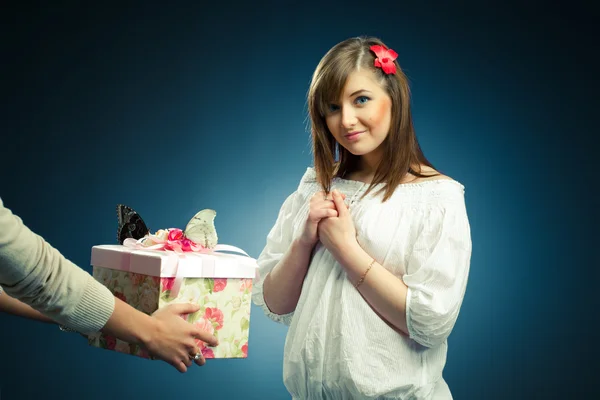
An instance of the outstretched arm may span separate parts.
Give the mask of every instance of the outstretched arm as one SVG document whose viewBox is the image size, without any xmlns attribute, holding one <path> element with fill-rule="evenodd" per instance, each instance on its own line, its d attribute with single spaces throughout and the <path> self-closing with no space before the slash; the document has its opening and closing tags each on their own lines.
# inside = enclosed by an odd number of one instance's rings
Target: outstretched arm
<svg viewBox="0 0 600 400">
<path fill-rule="evenodd" d="M 185 372 L 192 363 L 190 356 L 199 353 L 196 338 L 212 346 L 218 345 L 218 341 L 215 337 L 184 320 L 181 315 L 190 314 L 199 310 L 200 306 L 195 304 L 177 303 L 170 304 L 157 310 L 152 316 L 142 313 L 119 299 L 115 297 L 115 310 L 101 331 L 130 343 L 137 343 L 146 347 L 151 355 L 170 364 L 181 372 Z M 202 366 L 205 360 L 203 356 L 197 363 Z"/>
<path fill-rule="evenodd" d="M 49 243 L 26 226 L 21 219 L 4 206 L 0 198 L 0 284 L 6 294 L 30 306 L 60 324 L 82 333 L 96 332 L 106 324 L 114 310 L 114 297 L 108 289 L 94 279 L 90 274 L 67 259 Z"/>
<path fill-rule="evenodd" d="M 11 297 L 5 293 L 0 293 L 0 312 L 5 312 L 13 315 L 44 322 L 49 323 L 55 323 L 55 321 L 48 317 L 44 315 L 40 312 L 34 309 L 30 306 L 16 299 Z"/>
<path fill-rule="evenodd" d="M 139 311 L 117 298 L 104 286 L 94 279 L 91 275 L 68 260 L 41 237 L 27 228 L 20 219 L 5 208 L 0 199 L 0 283 L 6 293 L 0 295 L 2 309 L 18 315 L 31 317 L 48 322 L 53 321 L 84 334 L 101 331 L 125 341 L 144 345 L 152 355 L 171 364 L 182 373 L 192 364 L 190 356 L 197 354 L 196 338 L 211 345 L 216 345 L 216 338 L 200 330 L 180 317 L 180 315 L 196 312 L 200 306 L 188 304 L 172 304 L 160 309 L 150 316 Z M 205 359 L 201 358 L 198 363 L 203 364 Z"/>
</svg>

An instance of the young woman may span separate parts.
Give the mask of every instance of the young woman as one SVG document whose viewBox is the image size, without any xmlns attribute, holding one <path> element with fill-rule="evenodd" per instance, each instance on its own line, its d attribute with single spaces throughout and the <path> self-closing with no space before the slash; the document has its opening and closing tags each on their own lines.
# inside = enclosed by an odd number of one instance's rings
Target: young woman
<svg viewBox="0 0 600 400">
<path fill-rule="evenodd" d="M 271 319 L 289 325 L 284 352 L 284 383 L 294 399 L 451 399 L 451 393 L 442 376 L 447 350 L 447 339 L 456 321 L 466 288 L 471 254 L 470 229 L 464 201 L 464 188 L 460 183 L 437 172 L 421 152 L 413 127 L 407 79 L 396 61 L 397 54 L 377 38 L 351 38 L 334 46 L 321 60 L 314 73 L 308 96 L 308 103 L 312 129 L 314 168 L 308 168 L 297 189 L 285 201 L 258 260 L 261 278 L 254 284 L 253 299 Z"/>
</svg>

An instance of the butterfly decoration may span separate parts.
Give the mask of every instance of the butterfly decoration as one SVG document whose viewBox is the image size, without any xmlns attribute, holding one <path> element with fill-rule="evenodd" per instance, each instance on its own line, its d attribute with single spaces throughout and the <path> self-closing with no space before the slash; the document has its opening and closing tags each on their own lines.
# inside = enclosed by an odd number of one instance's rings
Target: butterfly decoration
<svg viewBox="0 0 600 400">
<path fill-rule="evenodd" d="M 204 209 L 195 214 L 192 219 L 188 222 L 183 232 L 183 236 L 196 244 L 208 249 L 213 249 L 217 245 L 218 239 L 214 222 L 216 215 L 216 211 L 211 209 Z M 151 234 L 146 224 L 138 213 L 130 207 L 120 204 L 117 206 L 118 226 L 117 239 L 121 245 L 128 238 L 139 240 Z"/>
<path fill-rule="evenodd" d="M 122 244 L 126 238 L 132 238 L 136 240 L 140 239 L 147 235 L 150 232 L 147 226 L 139 214 L 131 208 L 125 205 L 119 204 L 116 210 L 117 211 L 118 223 L 117 239 L 120 244 Z"/>
<path fill-rule="evenodd" d="M 218 239 L 214 223 L 214 220 L 216 216 L 216 211 L 211 209 L 204 209 L 195 214 L 193 218 L 188 223 L 184 231 L 184 236 L 193 242 L 201 245 L 206 248 L 212 249 L 217 245 Z"/>
</svg>

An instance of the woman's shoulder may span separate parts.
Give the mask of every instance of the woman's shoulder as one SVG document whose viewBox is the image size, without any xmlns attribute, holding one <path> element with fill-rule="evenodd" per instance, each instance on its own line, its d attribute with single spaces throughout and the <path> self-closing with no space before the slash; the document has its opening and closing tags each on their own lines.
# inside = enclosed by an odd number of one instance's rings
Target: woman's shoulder
<svg viewBox="0 0 600 400">
<path fill-rule="evenodd" d="M 421 176 L 409 174 L 405 180 L 401 183 L 420 183 L 434 181 L 452 181 L 457 182 L 452 178 L 446 175 L 441 173 L 435 169 L 431 167 L 425 165 L 421 165 L 419 173 Z"/>
<path fill-rule="evenodd" d="M 395 191 L 393 197 L 398 201 L 403 202 L 418 203 L 431 206 L 436 205 L 444 209 L 452 204 L 460 204 L 464 202 L 465 187 L 459 182 L 453 178 L 438 171 L 430 167 L 422 166 L 417 175 L 411 175 L 403 179 Z"/>
<path fill-rule="evenodd" d="M 420 169 L 417 169 L 414 174 L 407 174 L 401 181 L 399 187 L 430 187 L 434 186 L 452 188 L 458 188 L 464 191 L 464 185 L 453 178 L 438 171 L 431 167 L 425 166 L 421 166 Z"/>
<path fill-rule="evenodd" d="M 313 192 L 319 188 L 318 178 L 314 167 L 307 167 L 299 182 L 298 186 L 297 191 L 301 193 Z"/>
<path fill-rule="evenodd" d="M 300 183 L 313 183 L 317 182 L 317 175 L 315 170 L 314 167 L 307 167 L 301 179 Z"/>
</svg>

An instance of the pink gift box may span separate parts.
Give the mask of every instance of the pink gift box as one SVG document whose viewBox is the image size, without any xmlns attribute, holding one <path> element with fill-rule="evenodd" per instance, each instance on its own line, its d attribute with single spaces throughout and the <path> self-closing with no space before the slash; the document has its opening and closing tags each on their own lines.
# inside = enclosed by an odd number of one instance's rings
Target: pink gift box
<svg viewBox="0 0 600 400">
<path fill-rule="evenodd" d="M 159 308 L 173 302 L 180 303 L 196 303 L 200 305 L 200 310 L 185 317 L 189 322 L 214 334 L 219 340 L 219 345 L 214 347 L 207 346 L 199 340 L 198 345 L 206 358 L 247 358 L 251 303 L 252 281 L 257 272 L 256 260 L 246 255 L 222 253 L 217 251 L 210 254 L 190 252 L 181 253 L 159 250 L 141 250 L 121 245 L 99 245 L 92 248 L 91 262 L 94 278 L 109 288 L 114 295 L 144 313 L 151 314 Z M 100 333 L 89 336 L 89 345 L 148 358 L 147 350 L 138 345 L 129 344 L 113 337 Z M 241 249 L 225 245 L 218 245 L 219 250 L 244 253 Z"/>
</svg>

